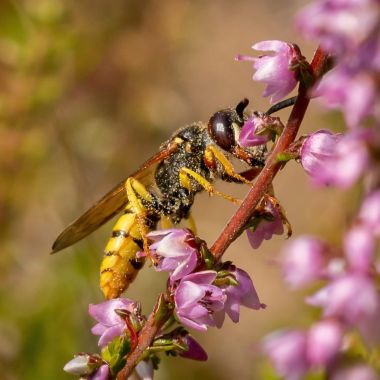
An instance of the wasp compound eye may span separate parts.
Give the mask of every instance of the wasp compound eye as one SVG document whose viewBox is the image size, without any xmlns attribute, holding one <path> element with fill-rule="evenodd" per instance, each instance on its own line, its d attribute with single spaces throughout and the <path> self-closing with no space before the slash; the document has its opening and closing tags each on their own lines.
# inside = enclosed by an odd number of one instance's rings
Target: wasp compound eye
<svg viewBox="0 0 380 380">
<path fill-rule="evenodd" d="M 215 113 L 210 119 L 208 125 L 208 131 L 212 139 L 218 146 L 227 151 L 228 151 L 235 145 L 235 141 L 234 132 L 232 125 L 234 119 L 232 110 L 223 110 Z"/>
</svg>

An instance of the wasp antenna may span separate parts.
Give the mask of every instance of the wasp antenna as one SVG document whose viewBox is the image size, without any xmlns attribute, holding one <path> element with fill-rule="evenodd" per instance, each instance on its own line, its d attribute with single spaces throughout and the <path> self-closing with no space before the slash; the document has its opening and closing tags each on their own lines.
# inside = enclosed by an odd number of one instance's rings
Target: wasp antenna
<svg viewBox="0 0 380 380">
<path fill-rule="evenodd" d="M 294 97 L 286 99 L 280 102 L 275 104 L 266 111 L 265 114 L 270 115 L 280 110 L 288 107 L 294 105 L 297 99 L 297 96 L 294 96 Z"/>
<path fill-rule="evenodd" d="M 238 115 L 239 115 L 242 119 L 244 115 L 243 114 L 244 109 L 248 106 L 249 102 L 250 101 L 246 98 L 244 98 L 244 99 L 240 101 L 236 107 L 236 111 Z"/>
</svg>

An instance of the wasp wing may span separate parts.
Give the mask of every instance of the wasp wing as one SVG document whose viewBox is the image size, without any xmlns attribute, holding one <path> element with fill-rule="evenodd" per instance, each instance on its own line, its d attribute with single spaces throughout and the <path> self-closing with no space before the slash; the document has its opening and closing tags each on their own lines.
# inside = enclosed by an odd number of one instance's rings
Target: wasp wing
<svg viewBox="0 0 380 380">
<path fill-rule="evenodd" d="M 153 182 L 151 178 L 154 173 L 156 166 L 176 150 L 178 144 L 169 142 L 156 154 L 145 162 L 138 170 L 122 181 L 106 194 L 80 217 L 66 227 L 57 238 L 53 244 L 51 253 L 55 253 L 76 243 L 94 231 L 108 221 L 123 209 L 128 201 L 125 189 L 125 182 L 127 178 L 132 177 L 138 180 L 145 185 Z"/>
</svg>

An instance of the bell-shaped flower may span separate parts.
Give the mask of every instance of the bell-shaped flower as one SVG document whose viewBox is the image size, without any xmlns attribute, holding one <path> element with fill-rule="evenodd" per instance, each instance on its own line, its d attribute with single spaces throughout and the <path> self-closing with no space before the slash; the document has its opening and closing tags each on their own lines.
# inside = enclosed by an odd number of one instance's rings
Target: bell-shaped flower
<svg viewBox="0 0 380 380">
<path fill-rule="evenodd" d="M 101 366 L 97 371 L 87 378 L 87 380 L 108 380 L 109 378 L 110 373 L 109 366 L 105 364 Z"/>
<path fill-rule="evenodd" d="M 308 330 L 307 339 L 307 349 L 306 347 L 308 361 L 311 366 L 319 368 L 328 366 L 337 356 L 342 347 L 343 339 L 343 329 L 342 324 L 334 320 L 323 320 L 316 323 Z"/>
<path fill-rule="evenodd" d="M 147 234 L 147 237 L 154 242 L 149 248 L 153 256 L 156 261 L 155 268 L 158 271 L 167 271 L 171 272 L 170 278 L 172 282 L 180 279 L 193 271 L 197 265 L 198 259 L 198 252 L 194 237 L 194 236 L 188 229 L 168 229 L 166 230 L 161 230 L 153 231 Z"/>
<path fill-rule="evenodd" d="M 239 142 L 241 146 L 246 147 L 250 147 L 262 145 L 266 144 L 269 141 L 273 140 L 275 136 L 281 134 L 284 127 L 282 123 L 278 117 L 273 117 L 264 113 L 255 112 L 251 117 L 246 120 L 240 132 L 239 138 Z"/>
<path fill-rule="evenodd" d="M 241 146 L 246 147 L 256 146 L 265 144 L 271 139 L 271 134 L 265 131 L 265 124 L 262 118 L 257 116 L 253 116 L 247 120 L 244 124 L 241 130 L 239 137 L 239 142 Z"/>
<path fill-rule="evenodd" d="M 307 285 L 320 278 L 321 278 L 325 262 L 324 255 L 327 246 L 322 242 L 314 237 L 305 235 L 290 241 L 287 243 L 282 252 L 280 260 L 280 264 L 285 281 L 293 288 L 298 288 Z"/>
<path fill-rule="evenodd" d="M 369 158 L 365 143 L 368 138 L 369 133 L 366 131 L 360 131 L 343 134 L 335 134 L 327 130 L 321 130 L 312 134 L 304 140 L 301 150 L 301 163 L 305 170 L 311 177 L 314 184 L 319 185 L 334 185 L 343 188 L 348 188 L 360 177 L 368 166 Z"/>
<path fill-rule="evenodd" d="M 372 279 L 368 276 L 356 273 L 348 273 L 337 278 L 311 296 L 306 299 L 307 303 L 323 308 L 323 317 L 334 317 L 339 318 L 343 321 L 351 325 L 356 325 L 360 322 L 372 318 L 379 308 L 379 297 L 377 289 Z"/>
<path fill-rule="evenodd" d="M 207 354 L 203 348 L 193 337 L 188 334 L 187 334 L 181 337 L 181 345 L 185 344 L 186 345 L 188 349 L 185 351 L 179 352 L 179 356 L 189 359 L 195 360 L 198 361 L 205 361 L 209 358 Z"/>
<path fill-rule="evenodd" d="M 307 342 L 307 335 L 305 332 L 296 330 L 291 330 L 287 331 L 278 331 L 265 337 L 263 344 L 263 349 L 273 363 L 278 375 L 288 380 L 301 380 L 309 369 L 309 365 L 306 352 Z"/>
<path fill-rule="evenodd" d="M 96 355 L 92 355 L 81 353 L 68 362 L 63 368 L 65 372 L 84 378 L 88 380 L 108 380 L 110 372 L 108 364 L 103 361 L 100 356 Z"/>
<path fill-rule="evenodd" d="M 253 309 L 258 310 L 261 308 L 265 308 L 265 305 L 260 302 L 258 295 L 254 287 L 252 280 L 247 272 L 231 264 L 228 270 L 231 273 L 228 275 L 233 277 L 233 281 L 224 285 L 220 286 L 226 296 L 226 299 L 223 310 L 218 311 L 215 315 L 215 319 L 218 327 L 221 327 L 224 321 L 225 315 L 226 313 L 234 323 L 239 322 L 240 306 L 244 306 Z"/>
<path fill-rule="evenodd" d="M 255 50 L 262 51 L 270 51 L 275 52 L 270 55 L 266 54 L 256 57 L 244 56 L 240 55 L 235 58 L 240 61 L 249 61 L 253 62 L 253 67 L 256 71 L 251 79 L 267 84 L 263 94 L 264 97 L 271 96 L 270 103 L 274 103 L 281 99 L 293 90 L 297 83 L 297 65 L 302 58 L 299 49 L 294 45 L 282 41 L 274 40 L 269 40 L 256 43 L 251 47 Z"/>
<path fill-rule="evenodd" d="M 257 249 L 261 244 L 265 240 L 270 240 L 274 234 L 279 235 L 283 234 L 284 230 L 283 223 L 283 218 L 280 213 L 280 209 L 274 205 L 271 201 L 265 199 L 262 209 L 257 216 L 256 214 L 251 222 L 252 226 L 246 229 L 247 236 L 249 241 L 252 248 Z"/>
<path fill-rule="evenodd" d="M 377 97 L 377 85 L 374 77 L 365 71 L 350 68 L 344 65 L 338 65 L 324 76 L 313 91 L 313 95 L 319 97 L 324 106 L 330 109 L 338 109 L 342 111 L 348 126 L 352 128 L 358 127 L 363 119 L 374 114 L 375 105 Z"/>
<path fill-rule="evenodd" d="M 380 9 L 377 0 L 320 0 L 310 4 L 306 7 L 297 15 L 296 24 L 304 36 L 309 39 L 318 41 L 324 50 L 335 55 L 343 55 L 354 52 L 358 46 L 367 40 L 378 24 L 380 13 Z"/>
<path fill-rule="evenodd" d="M 89 313 L 98 323 L 90 331 L 95 335 L 100 335 L 98 344 L 100 347 L 104 347 L 116 337 L 122 335 L 125 329 L 126 324 L 122 317 L 121 318 L 115 310 L 125 310 L 133 314 L 136 309 L 136 303 L 126 298 L 116 298 L 96 305 L 92 304 L 89 305 Z"/>
<path fill-rule="evenodd" d="M 359 213 L 359 218 L 360 222 L 366 225 L 376 236 L 380 236 L 380 190 L 376 190 L 368 195 L 364 200 L 361 206 Z"/>
<path fill-rule="evenodd" d="M 352 228 L 346 234 L 344 240 L 344 250 L 352 271 L 364 273 L 364 274 L 369 273 L 371 265 L 373 260 L 375 248 L 375 240 L 372 232 L 367 226 L 358 224 Z"/>
<path fill-rule="evenodd" d="M 180 322 L 186 326 L 196 329 L 200 331 L 205 331 L 210 326 L 215 326 L 214 313 L 223 309 L 226 296 L 220 288 L 212 284 L 218 274 L 214 271 L 209 270 L 190 274 L 182 278 L 177 288 L 176 288 L 174 297 L 175 301 L 175 308 L 176 314 Z"/>
</svg>

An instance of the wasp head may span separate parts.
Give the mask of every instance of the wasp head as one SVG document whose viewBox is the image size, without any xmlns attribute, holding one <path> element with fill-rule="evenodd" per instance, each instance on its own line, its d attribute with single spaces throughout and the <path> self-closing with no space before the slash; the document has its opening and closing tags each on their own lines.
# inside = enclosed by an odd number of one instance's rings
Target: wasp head
<svg viewBox="0 0 380 380">
<path fill-rule="evenodd" d="M 244 98 L 235 108 L 229 108 L 218 111 L 212 115 L 208 123 L 208 132 L 211 138 L 217 146 L 230 153 L 237 158 L 244 161 L 250 165 L 255 166 L 258 164 L 257 152 L 255 150 L 244 148 L 239 144 L 239 138 L 241 129 L 248 117 L 243 113 L 249 102 L 248 98 Z"/>
</svg>

